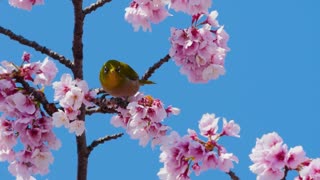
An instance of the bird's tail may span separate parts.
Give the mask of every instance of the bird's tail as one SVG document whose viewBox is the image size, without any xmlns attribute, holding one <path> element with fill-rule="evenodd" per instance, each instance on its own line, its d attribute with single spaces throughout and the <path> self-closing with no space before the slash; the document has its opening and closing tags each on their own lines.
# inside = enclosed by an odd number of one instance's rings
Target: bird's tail
<svg viewBox="0 0 320 180">
<path fill-rule="evenodd" d="M 149 80 L 145 80 L 141 79 L 139 81 L 140 85 L 151 84 L 157 84 L 154 82 Z"/>
</svg>

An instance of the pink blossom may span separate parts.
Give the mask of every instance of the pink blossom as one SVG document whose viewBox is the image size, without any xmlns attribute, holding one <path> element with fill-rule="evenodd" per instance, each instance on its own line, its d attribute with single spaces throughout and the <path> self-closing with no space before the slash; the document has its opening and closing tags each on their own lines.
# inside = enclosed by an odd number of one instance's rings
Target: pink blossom
<svg viewBox="0 0 320 180">
<path fill-rule="evenodd" d="M 38 146 L 42 144 L 41 139 L 41 135 L 42 133 L 40 129 L 38 128 L 34 128 L 30 129 L 27 129 L 26 131 L 26 135 L 28 138 L 28 142 L 25 143 L 33 146 Z"/>
<path fill-rule="evenodd" d="M 180 113 L 180 109 L 175 107 L 169 106 L 168 107 L 166 110 L 166 111 L 168 114 L 179 115 Z"/>
<path fill-rule="evenodd" d="M 206 22 L 210 25 L 214 27 L 219 27 L 219 24 L 217 20 L 218 14 L 218 12 L 216 11 L 211 11 L 213 12 L 209 12 L 211 13 L 209 14 L 207 19 Z"/>
<path fill-rule="evenodd" d="M 28 97 L 19 92 L 17 93 L 16 93 L 7 97 L 8 106 L 9 104 L 13 110 L 14 108 L 18 111 L 22 113 L 32 114 L 35 113 L 36 110 L 34 102 Z"/>
<path fill-rule="evenodd" d="M 230 50 L 227 45 L 228 38 L 229 39 L 228 35 L 224 30 L 223 26 L 219 26 L 218 21 L 212 20 L 217 17 L 217 13 L 212 13 L 207 19 L 198 25 L 197 22 L 201 16 L 195 16 L 195 18 L 192 26 L 186 29 L 181 29 L 171 28 L 171 36 L 169 39 L 171 43 L 171 47 L 169 51 L 169 55 L 173 58 L 176 64 L 181 67 L 180 72 L 183 74 L 187 75 L 190 82 L 199 83 L 205 83 L 212 79 L 217 79 L 221 75 L 225 74 L 224 62 L 226 53 Z"/>
<path fill-rule="evenodd" d="M 55 77 L 58 71 L 58 70 L 54 62 L 52 61 L 47 57 L 41 64 L 39 70 L 41 72 L 37 73 L 37 74 L 34 80 L 34 84 L 51 85 L 51 82 Z"/>
<path fill-rule="evenodd" d="M 306 158 L 306 153 L 304 151 L 302 146 L 297 146 L 293 148 L 290 148 L 289 152 L 287 153 L 286 160 L 286 164 L 288 168 L 294 169 L 298 168 L 299 165 L 308 160 L 307 156 Z"/>
<path fill-rule="evenodd" d="M 91 102 L 97 94 L 97 91 L 95 90 L 89 90 L 89 88 L 87 82 L 83 80 L 77 80 L 76 82 L 76 86 L 80 88 L 84 95 L 83 102 L 83 104 L 87 106 L 87 107 L 92 106 L 93 106 L 95 105 Z"/>
<path fill-rule="evenodd" d="M 223 153 L 219 155 L 219 163 L 218 165 L 219 169 L 225 172 L 229 172 L 232 167 L 233 169 L 233 162 L 237 162 L 238 164 L 238 160 L 239 161 L 237 157 L 231 153 Z"/>
<path fill-rule="evenodd" d="M 10 162 L 14 161 L 15 157 L 15 153 L 12 149 L 8 148 L 1 148 L 1 144 L 0 147 L 0 161 L 6 161 Z"/>
<path fill-rule="evenodd" d="M 250 159 L 255 163 L 249 167 L 251 171 L 257 174 L 257 179 L 281 179 L 284 177 L 284 173 L 285 169 L 290 170 L 298 170 L 302 167 L 308 165 L 308 158 L 306 157 L 302 147 L 298 146 L 292 148 L 288 151 L 287 145 L 283 143 L 282 139 L 277 133 L 273 132 L 264 135 L 256 141 L 256 146 L 252 149 L 252 153 L 249 155 Z M 299 177 L 295 179 L 300 179 Z M 302 169 L 305 170 L 305 168 Z"/>
<path fill-rule="evenodd" d="M 72 107 L 74 109 L 79 109 L 81 106 L 84 98 L 84 94 L 82 90 L 78 87 L 72 87 L 66 94 L 64 98 L 60 100 L 60 105 L 65 108 L 68 107 Z"/>
<path fill-rule="evenodd" d="M 22 59 L 24 62 L 30 63 L 31 54 L 27 52 L 23 52 Z"/>
<path fill-rule="evenodd" d="M 279 180 L 283 178 L 284 176 L 284 172 L 280 169 L 266 168 L 268 169 L 265 169 L 262 173 L 258 174 L 257 179 L 258 180 Z"/>
<path fill-rule="evenodd" d="M 141 26 L 145 32 L 147 30 L 151 31 L 151 24 L 149 23 L 158 23 L 162 21 L 168 16 L 170 15 L 166 9 L 165 8 L 166 3 L 164 1 L 158 0 L 152 0 L 140 1 L 136 0 L 138 1 L 132 1 L 130 5 L 130 6 L 125 9 L 126 13 L 125 14 L 125 20 L 132 24 L 133 28 L 134 26 L 134 31 L 138 31 Z"/>
<path fill-rule="evenodd" d="M 212 64 L 210 65 L 203 70 L 202 75 L 202 79 L 205 81 L 209 81 L 211 79 L 217 79 L 220 75 L 224 75 L 225 74 L 225 70 L 223 66 L 221 65 Z"/>
<path fill-rule="evenodd" d="M 27 10 L 31 10 L 33 5 L 35 5 L 44 4 L 44 0 L 9 0 L 9 4 L 14 7 L 23 9 Z"/>
<path fill-rule="evenodd" d="M 172 0 L 170 6 L 170 8 L 172 8 L 176 11 L 181 11 L 187 13 L 191 15 L 202 14 L 207 14 L 209 9 L 211 5 L 211 0 Z"/>
<path fill-rule="evenodd" d="M 42 151 L 39 149 L 35 149 L 37 150 L 33 151 L 31 158 L 34 160 L 32 161 L 35 167 L 39 172 L 41 175 L 45 174 L 49 172 L 49 170 L 48 168 L 50 164 L 52 164 L 54 159 L 51 152 L 47 151 Z"/>
<path fill-rule="evenodd" d="M 69 132 L 72 133 L 74 132 L 76 135 L 77 136 L 81 136 L 85 130 L 85 126 L 84 121 L 80 120 L 75 120 L 71 122 L 69 126 Z"/>
<path fill-rule="evenodd" d="M 263 135 L 261 139 L 257 139 L 256 146 L 252 149 L 252 153 L 249 155 L 250 159 L 254 162 L 254 164 L 250 166 L 250 170 L 255 173 L 259 175 L 262 175 L 271 169 L 275 170 L 277 169 L 281 170 L 285 165 L 285 158 L 287 151 L 287 146 L 282 144 L 284 143 L 283 142 L 281 138 L 278 134 L 274 133 L 268 133 L 270 134 Z"/>
<path fill-rule="evenodd" d="M 219 118 L 215 118 L 215 116 L 214 114 L 210 114 L 206 113 L 208 114 L 204 114 L 199 122 L 199 127 L 201 134 L 201 135 L 206 136 L 211 136 L 215 135 L 218 129 L 218 125 Z"/>
<path fill-rule="evenodd" d="M 312 179 L 316 180 L 320 179 L 320 158 L 316 158 L 311 161 L 309 165 L 305 166 L 300 172 L 300 177 L 301 175 L 302 180 L 314 180 Z"/>
<path fill-rule="evenodd" d="M 15 68 L 17 67 L 13 65 L 13 63 L 6 61 L 2 61 L 1 63 L 0 70 L 0 74 L 12 73 L 14 70 L 18 70 Z"/>
<path fill-rule="evenodd" d="M 5 150 L 10 149 L 16 145 L 17 143 L 17 136 L 15 134 L 13 126 L 12 121 L 7 120 L 0 117 L 0 150 L 3 149 Z"/>
<path fill-rule="evenodd" d="M 216 118 L 214 114 L 207 114 L 209 113 L 203 115 L 202 119 L 199 122 L 199 127 L 201 134 L 208 138 L 205 142 L 199 138 L 195 130 L 188 129 L 188 135 L 181 137 L 174 131 L 166 137 L 168 138 L 162 142 L 160 158 L 160 162 L 164 163 L 164 167 L 159 170 L 158 175 L 160 179 L 190 179 L 190 175 L 193 170 L 197 176 L 202 172 L 209 169 L 219 169 L 225 172 L 229 172 L 232 167 L 233 169 L 233 163 L 236 162 L 238 163 L 238 158 L 234 155 L 232 153 L 228 153 L 226 149 L 222 145 L 218 144 L 219 137 L 225 132 L 217 133 L 217 128 L 218 118 Z M 212 135 L 217 135 L 213 139 Z"/>
<path fill-rule="evenodd" d="M 223 122 L 223 130 L 222 134 L 229 136 L 240 137 L 239 133 L 240 131 L 240 126 L 233 121 L 235 120 L 232 120 L 228 122 L 227 121 L 224 117 Z"/>
<path fill-rule="evenodd" d="M 162 124 L 163 121 L 169 114 L 167 109 L 165 109 L 163 103 L 159 99 L 155 99 L 150 96 L 144 96 L 140 93 L 138 93 L 130 100 L 131 102 L 127 105 L 126 109 L 122 108 L 118 108 L 117 111 L 119 112 L 117 116 L 112 117 L 111 122 L 115 127 L 121 127 L 125 128 L 130 137 L 134 139 L 139 139 L 139 145 L 146 146 L 151 139 L 152 147 L 156 145 L 161 143 L 166 135 L 166 133 L 169 129 L 169 127 Z"/>
<path fill-rule="evenodd" d="M 54 95 L 54 100 L 56 101 L 62 99 L 71 88 L 72 87 L 76 84 L 75 83 L 73 80 L 71 75 L 69 74 L 63 74 L 61 77 L 60 81 L 53 82 Z"/>
<path fill-rule="evenodd" d="M 62 125 L 67 128 L 68 126 L 69 128 L 69 119 L 68 119 L 66 114 L 61 110 L 58 110 L 58 111 L 52 114 L 53 121 L 53 125 L 56 127 L 61 127 Z"/>
</svg>

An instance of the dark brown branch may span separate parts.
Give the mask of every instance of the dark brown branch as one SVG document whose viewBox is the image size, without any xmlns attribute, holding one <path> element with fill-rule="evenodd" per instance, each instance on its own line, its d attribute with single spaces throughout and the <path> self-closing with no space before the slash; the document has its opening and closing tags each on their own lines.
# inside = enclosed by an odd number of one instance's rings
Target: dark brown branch
<svg viewBox="0 0 320 180">
<path fill-rule="evenodd" d="M 122 135 L 123 137 L 123 133 L 117 133 L 119 134 L 109 135 L 106 136 L 93 141 L 87 148 L 88 150 L 88 157 L 89 155 L 94 148 L 101 144 L 102 144 L 107 141 L 114 140 L 121 137 Z"/>
<path fill-rule="evenodd" d="M 82 43 L 83 37 L 83 32 L 84 18 L 84 14 L 82 10 L 83 0 L 72 0 L 74 8 L 74 27 L 73 38 L 72 49 L 74 60 L 74 65 L 72 70 L 75 78 L 83 79 L 83 41 Z"/>
<path fill-rule="evenodd" d="M 110 114 L 114 113 L 118 113 L 119 112 L 115 109 L 119 107 L 126 108 L 126 107 L 128 104 L 129 103 L 121 98 L 117 98 L 111 97 L 113 98 L 107 99 L 106 100 L 105 95 L 100 96 L 102 97 L 97 98 L 92 101 L 96 106 L 87 109 L 86 112 L 87 115 L 91 115 L 95 113 L 102 113 L 106 114 L 106 113 Z"/>
<path fill-rule="evenodd" d="M 240 179 L 233 171 L 229 171 L 227 174 L 229 175 L 232 180 L 240 180 Z"/>
<path fill-rule="evenodd" d="M 105 4 L 109 2 L 111 2 L 111 0 L 98 0 L 97 2 L 92 4 L 84 9 L 83 12 L 85 15 L 89 14 L 94 11 L 101 7 Z"/>
<path fill-rule="evenodd" d="M 74 65 L 72 69 L 73 74 L 75 79 L 83 79 L 83 33 L 84 15 L 82 9 L 83 4 L 83 0 L 72 0 L 74 12 L 74 30 L 73 35 L 72 50 L 74 61 Z M 86 138 L 86 133 L 84 132 L 81 136 L 77 136 L 76 138 L 77 150 L 77 158 L 78 162 L 77 167 L 77 180 L 87 180 L 88 160 L 88 152 Z M 85 114 L 86 110 L 84 104 L 80 109 L 80 115 L 78 115 L 78 119 L 85 121 Z"/>
<path fill-rule="evenodd" d="M 20 35 L 18 35 L 14 33 L 10 30 L 2 27 L 1 25 L 0 28 L 0 33 L 7 36 L 11 39 L 16 41 L 22 44 L 30 47 L 36 50 L 53 58 L 54 59 L 58 60 L 59 62 L 69 68 L 72 68 L 73 65 L 71 61 L 65 57 L 53 51 L 46 47 L 41 45 L 34 41 L 31 41 L 27 39 Z"/>
<path fill-rule="evenodd" d="M 286 166 L 284 170 L 284 177 L 280 180 L 286 180 L 287 175 L 289 170 L 287 166 Z"/>
<path fill-rule="evenodd" d="M 54 103 L 49 103 L 46 98 L 44 93 L 40 91 L 38 91 L 34 88 L 29 85 L 23 78 L 24 77 L 16 76 L 15 78 L 17 82 L 21 84 L 25 91 L 27 91 L 28 94 L 33 95 L 36 101 L 40 102 L 43 106 L 43 107 L 47 113 L 48 113 L 51 117 L 53 113 L 57 111 L 57 108 Z"/>
<path fill-rule="evenodd" d="M 167 54 L 164 58 L 161 59 L 151 67 L 148 70 L 142 77 L 141 80 L 148 80 L 157 69 L 161 67 L 164 63 L 168 62 L 171 57 Z"/>
<path fill-rule="evenodd" d="M 117 112 L 114 108 L 100 107 L 96 109 L 88 110 L 86 111 L 86 115 L 91 115 L 96 113 L 100 113 L 107 114 L 117 113 Z"/>
</svg>

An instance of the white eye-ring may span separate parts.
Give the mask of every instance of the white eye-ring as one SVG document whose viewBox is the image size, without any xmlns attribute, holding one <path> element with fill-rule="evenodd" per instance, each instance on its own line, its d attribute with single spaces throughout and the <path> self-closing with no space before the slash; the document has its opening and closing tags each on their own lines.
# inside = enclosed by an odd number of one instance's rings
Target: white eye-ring
<svg viewBox="0 0 320 180">
<path fill-rule="evenodd" d="M 104 72 L 107 73 L 109 72 L 109 69 L 106 65 L 104 68 Z"/>
<path fill-rule="evenodd" d="M 121 67 L 119 66 L 117 66 L 116 70 L 119 74 L 121 70 Z"/>
</svg>

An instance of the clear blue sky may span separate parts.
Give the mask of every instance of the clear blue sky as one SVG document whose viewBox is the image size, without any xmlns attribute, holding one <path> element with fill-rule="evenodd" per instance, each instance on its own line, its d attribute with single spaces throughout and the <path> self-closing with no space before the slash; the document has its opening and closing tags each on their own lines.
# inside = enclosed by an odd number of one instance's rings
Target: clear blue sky
<svg viewBox="0 0 320 180">
<path fill-rule="evenodd" d="M 240 161 L 233 170 L 242 179 L 255 179 L 255 175 L 247 169 L 251 162 L 248 157 L 257 137 L 276 130 L 290 147 L 302 144 L 309 157 L 319 157 L 320 144 L 318 140 L 320 121 L 319 115 L 320 101 L 320 32 L 320 0 L 274 0 L 264 1 L 250 0 L 244 1 L 214 0 L 212 10 L 217 9 L 219 13 L 218 21 L 224 25 L 230 36 L 229 46 L 231 50 L 226 59 L 226 75 L 207 84 L 190 84 L 187 78 L 179 73 L 179 68 L 171 61 L 165 65 L 150 78 L 158 84 L 144 87 L 140 91 L 158 97 L 167 105 L 171 105 L 181 108 L 180 116 L 167 119 L 166 123 L 181 134 L 185 134 L 188 128 L 198 130 L 198 121 L 204 113 L 214 113 L 218 116 L 233 119 L 241 126 L 241 138 L 225 138 L 221 141 L 228 149 L 239 157 Z M 155 61 L 165 56 L 169 48 L 170 27 L 188 27 L 191 18 L 185 14 L 172 12 L 174 16 L 168 18 L 160 24 L 152 26 L 152 32 L 133 32 L 131 25 L 124 21 L 124 8 L 131 2 L 114 0 L 86 18 L 84 33 L 84 76 L 91 88 L 99 88 L 98 71 L 105 60 L 113 58 L 128 62 L 142 75 Z M 30 12 L 9 7 L 7 0 L 1 0 L 0 5 L 0 25 L 10 29 L 71 58 L 71 44 L 73 28 L 73 12 L 70 1 L 46 1 L 44 6 L 37 6 Z M 103 144 L 94 150 L 89 160 L 88 179 L 139 179 L 156 180 L 158 169 L 163 166 L 159 161 L 159 149 L 151 150 L 150 146 L 143 148 L 138 145 L 138 141 L 130 139 L 127 134 L 120 139 Z M 75 137 L 64 128 L 54 129 L 62 143 L 61 149 L 53 152 L 55 160 L 48 175 L 36 177 L 38 179 L 76 179 L 76 154 Z M 107 134 L 123 132 L 123 129 L 114 128 L 110 123 L 110 115 L 87 116 L 86 126 L 88 142 Z M 43 60 L 45 56 L 0 35 L 0 60 L 10 60 L 19 63 L 23 51 L 31 52 L 34 60 Z M 222 172 L 211 170 L 198 177 L 192 176 L 193 180 L 219 179 L 231 179 Z M 8 163 L 0 163 L 0 180 L 15 179 L 7 170 Z M 59 75 L 68 70 L 61 68 Z M 54 96 L 50 93 L 48 98 L 52 100 Z M 289 180 L 296 174 L 290 173 Z"/>
</svg>

